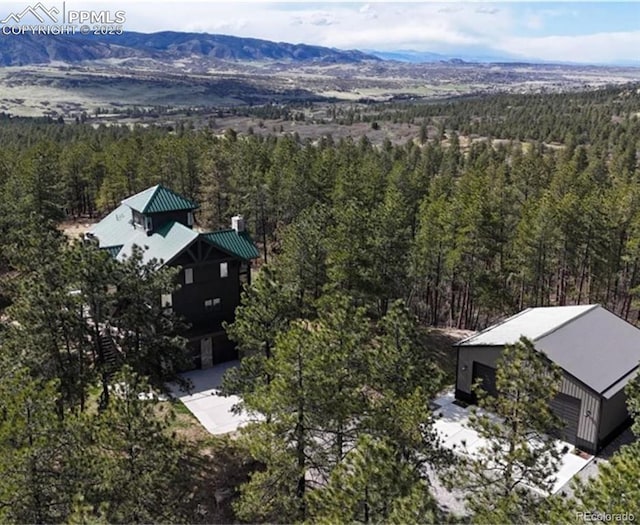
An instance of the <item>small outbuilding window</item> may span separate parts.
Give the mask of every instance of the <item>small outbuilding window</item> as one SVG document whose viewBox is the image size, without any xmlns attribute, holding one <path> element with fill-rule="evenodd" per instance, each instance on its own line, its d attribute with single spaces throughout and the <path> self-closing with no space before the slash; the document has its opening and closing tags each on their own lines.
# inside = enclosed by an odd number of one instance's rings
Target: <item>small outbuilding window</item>
<svg viewBox="0 0 640 525">
<path fill-rule="evenodd" d="M 192 212 L 188 212 L 187 217 L 187 225 L 189 226 L 193 226 L 194 220 L 194 216 Z"/>
<path fill-rule="evenodd" d="M 191 268 L 187 268 L 184 270 L 184 274 L 185 284 L 192 284 L 193 282 L 193 269 Z"/>
<path fill-rule="evenodd" d="M 220 263 L 220 276 L 221 278 L 225 278 L 228 277 L 228 264 L 227 262 L 224 262 Z"/>
</svg>

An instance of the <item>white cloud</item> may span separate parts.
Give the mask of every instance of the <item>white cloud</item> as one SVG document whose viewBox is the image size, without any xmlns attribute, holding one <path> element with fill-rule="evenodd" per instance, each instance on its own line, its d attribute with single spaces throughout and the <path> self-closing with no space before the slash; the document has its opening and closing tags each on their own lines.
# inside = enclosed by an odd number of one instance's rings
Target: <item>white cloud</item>
<svg viewBox="0 0 640 525">
<path fill-rule="evenodd" d="M 512 2 L 493 3 L 469 2 L 379 2 L 375 0 L 360 3 L 328 2 L 307 2 L 273 3 L 265 1 L 251 2 L 230 2 L 199 0 L 179 3 L 175 0 L 137 0 L 133 2 L 116 0 L 66 0 L 67 9 L 125 10 L 127 19 L 124 29 L 147 32 L 166 30 L 220 33 L 296 43 L 305 43 L 350 49 L 356 48 L 385 50 L 412 49 L 423 51 L 448 52 L 458 47 L 483 49 L 518 55 L 528 59 L 567 60 L 582 62 L 602 62 L 616 60 L 637 60 L 640 47 L 640 32 L 600 33 L 582 36 L 550 36 L 528 37 L 517 35 L 524 27 L 538 35 L 552 25 L 548 23 L 554 17 L 556 26 L 565 16 L 569 21 L 579 13 L 579 4 L 540 4 Z M 3 2 L 0 12 L 20 7 L 25 3 Z M 63 0 L 50 0 L 52 5 Z"/>
<path fill-rule="evenodd" d="M 323 11 L 314 12 L 306 13 L 294 17 L 293 22 L 300 25 L 329 26 L 340 23 L 333 14 L 329 12 Z"/>
<path fill-rule="evenodd" d="M 542 16 L 538 14 L 530 14 L 525 17 L 524 25 L 529 28 L 537 30 L 542 29 L 544 25 Z"/>
<path fill-rule="evenodd" d="M 354 28 L 347 34 L 340 31 L 328 31 L 321 44 L 334 47 L 371 49 L 376 48 L 381 50 L 388 49 L 417 49 L 426 50 L 435 46 L 473 45 L 482 43 L 479 38 L 436 24 L 426 24 L 401 27 L 393 26 L 386 28 L 381 36 L 381 29 Z"/>
<path fill-rule="evenodd" d="M 498 13 L 500 11 L 498 8 L 494 7 L 478 7 L 475 12 L 481 14 L 490 14 L 490 15 Z"/>
<path fill-rule="evenodd" d="M 572 36 L 551 36 L 531 38 L 507 37 L 496 44 L 499 49 L 528 57 L 546 60 L 558 60 L 588 63 L 601 63 L 617 61 L 638 61 L 639 57 L 637 49 L 640 49 L 640 31 L 632 32 L 614 32 Z"/>
</svg>

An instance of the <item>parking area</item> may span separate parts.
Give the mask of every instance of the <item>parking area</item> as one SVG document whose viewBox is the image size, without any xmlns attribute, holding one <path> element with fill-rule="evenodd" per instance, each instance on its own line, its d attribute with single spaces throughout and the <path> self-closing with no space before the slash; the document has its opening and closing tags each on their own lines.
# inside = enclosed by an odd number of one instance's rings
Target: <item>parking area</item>
<svg viewBox="0 0 640 525">
<path fill-rule="evenodd" d="M 465 408 L 456 404 L 453 392 L 450 391 L 434 401 L 434 411 L 439 416 L 434 426 L 442 438 L 445 447 L 460 453 L 473 456 L 478 453 L 479 449 L 487 444 L 486 440 L 478 435 L 475 431 L 470 428 L 469 422 L 470 408 Z M 568 484 L 571 479 L 593 461 L 593 456 L 574 454 L 575 446 L 557 439 L 558 450 L 567 450 L 562 456 L 560 469 L 556 475 L 552 493 L 556 493 Z"/>
<path fill-rule="evenodd" d="M 173 395 L 182 401 L 209 433 L 216 435 L 233 432 L 251 420 L 247 413 L 237 414 L 232 411 L 232 407 L 239 402 L 239 398 L 235 396 L 224 397 L 219 393 L 225 371 L 239 364 L 236 360 L 204 370 L 195 370 L 182 375 L 193 383 L 192 393 L 185 393 L 174 387 Z M 449 391 L 433 402 L 433 409 L 437 416 L 435 427 L 442 439 L 444 446 L 459 453 L 474 455 L 486 442 L 469 425 L 470 409 L 456 404 L 453 392 Z M 563 455 L 552 493 L 561 491 L 570 493 L 570 481 L 575 475 L 585 478 L 596 473 L 597 469 L 596 464 L 607 460 L 599 457 L 594 463 L 594 457 L 574 454 L 574 445 L 557 440 L 558 448 L 568 450 Z M 452 493 L 442 486 L 434 472 L 432 480 L 438 501 L 444 507 L 461 515 L 465 514 L 463 493 L 459 491 Z"/>
<path fill-rule="evenodd" d="M 246 413 L 238 414 L 233 413 L 232 408 L 240 399 L 236 396 L 223 397 L 220 393 L 222 378 L 226 370 L 238 365 L 238 361 L 231 361 L 208 369 L 191 371 L 181 375 L 190 380 L 194 386 L 191 393 L 182 392 L 176 387 L 171 388 L 173 395 L 181 401 L 194 415 L 207 431 L 214 435 L 223 434 L 235 431 L 251 419 Z"/>
</svg>

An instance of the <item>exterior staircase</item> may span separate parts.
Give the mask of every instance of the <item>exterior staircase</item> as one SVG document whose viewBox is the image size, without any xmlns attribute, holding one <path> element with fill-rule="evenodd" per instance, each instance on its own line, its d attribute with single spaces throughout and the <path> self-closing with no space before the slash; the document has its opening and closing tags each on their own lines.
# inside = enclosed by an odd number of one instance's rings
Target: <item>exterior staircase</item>
<svg viewBox="0 0 640 525">
<path fill-rule="evenodd" d="M 105 330 L 100 333 L 99 342 L 100 347 L 105 360 L 105 368 L 109 378 L 111 378 L 116 372 L 118 370 L 121 359 L 121 355 L 114 342 L 113 339 L 108 330 Z"/>
</svg>

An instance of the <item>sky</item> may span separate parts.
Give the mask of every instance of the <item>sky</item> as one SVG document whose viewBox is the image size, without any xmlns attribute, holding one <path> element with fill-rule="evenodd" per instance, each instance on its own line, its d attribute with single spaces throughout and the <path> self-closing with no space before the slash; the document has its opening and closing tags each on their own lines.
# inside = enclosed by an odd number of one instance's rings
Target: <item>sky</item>
<svg viewBox="0 0 640 525">
<path fill-rule="evenodd" d="M 66 0 L 66 9 L 121 10 L 126 12 L 125 30 L 148 32 L 167 30 L 206 32 L 349 49 L 386 51 L 411 50 L 448 54 L 462 54 L 478 56 L 507 56 L 532 60 L 592 63 L 637 62 L 640 66 L 640 1 L 612 2 L 529 2 L 517 1 L 489 3 L 483 2 L 291 2 L 287 3 L 196 1 L 178 2 L 155 0 L 121 2 L 117 0 Z M 3 16 L 12 9 L 23 9 L 27 3 L 3 2 L 0 11 Z M 47 7 L 57 3 L 42 0 Z"/>
</svg>

